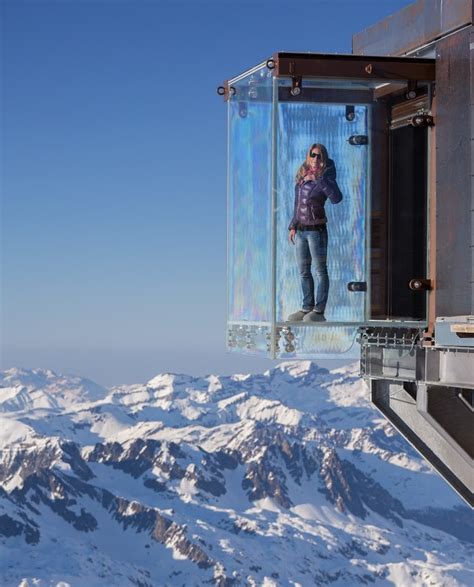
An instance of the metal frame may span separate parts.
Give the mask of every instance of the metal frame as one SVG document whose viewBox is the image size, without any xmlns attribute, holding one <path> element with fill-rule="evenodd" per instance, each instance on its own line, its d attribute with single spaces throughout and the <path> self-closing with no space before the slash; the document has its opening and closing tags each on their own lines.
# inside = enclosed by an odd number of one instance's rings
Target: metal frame
<svg viewBox="0 0 474 587">
<path fill-rule="evenodd" d="M 368 79 L 375 82 L 378 76 L 385 76 L 403 75 L 406 84 L 380 84 L 386 90 L 390 87 L 399 92 L 401 87 L 405 89 L 421 72 L 424 79 L 434 77 L 434 59 L 390 58 L 366 58 L 362 59 L 357 56 L 342 56 L 311 54 L 293 54 L 277 53 L 274 60 L 264 62 L 225 83 L 225 100 L 239 99 L 238 89 L 231 86 L 266 66 L 272 73 L 272 86 L 265 89 L 264 101 L 271 103 L 272 133 L 271 186 L 271 215 L 272 219 L 271 238 L 271 320 L 258 325 L 269 327 L 272 331 L 270 357 L 276 359 L 278 352 L 278 333 L 284 329 L 302 324 L 277 321 L 276 310 L 276 237 L 275 233 L 276 201 L 276 160 L 278 133 L 278 112 L 277 105 L 279 101 L 294 100 L 326 101 L 330 95 L 332 101 L 340 96 L 340 103 L 348 103 L 347 90 L 324 87 L 318 88 L 307 86 L 300 95 L 290 96 L 290 87 L 281 87 L 280 79 L 285 79 L 285 63 L 292 72 L 297 65 L 307 78 L 307 72 L 314 72 L 320 80 L 321 73 L 330 71 L 331 77 L 340 79 L 345 74 L 350 74 L 350 79 L 359 79 L 366 83 Z M 388 328 L 417 329 L 426 328 L 426 320 L 371 320 L 369 312 L 370 304 L 370 290 L 366 295 L 364 315 L 365 322 L 332 322 L 328 324 L 305 324 L 305 327 L 322 329 L 326 327 L 374 327 L 378 326 Z M 375 99 L 375 93 L 373 88 L 349 90 L 350 96 L 368 104 Z M 370 199 L 367 199 L 365 215 L 366 233 L 365 252 L 369 250 L 371 226 L 370 219 L 371 210 Z M 228 321 L 228 327 L 253 327 L 254 323 L 245 321 Z M 368 192 L 371 188 L 370 156 L 367 161 Z M 366 275 L 370 270 L 370 255 L 366 254 Z M 387 66 L 396 63 L 394 68 L 387 70 Z M 341 71 L 341 62 L 346 64 Z M 229 253 L 229 241 L 227 247 L 227 257 Z M 369 109 L 369 127 L 371 114 Z M 231 147 L 228 143 L 228 155 Z M 366 64 L 369 59 L 371 67 Z M 361 73 L 363 65 L 366 69 Z M 372 62 L 378 67 L 373 67 Z"/>
<path fill-rule="evenodd" d="M 436 60 L 430 58 L 408 57 L 392 57 L 349 55 L 338 55 L 314 53 L 297 53 L 277 52 L 271 58 L 228 80 L 218 89 L 218 93 L 227 101 L 232 91 L 232 84 L 261 68 L 265 63 L 275 77 L 282 78 L 286 77 L 293 78 L 297 77 L 316 78 L 333 78 L 379 82 L 384 86 L 389 82 L 393 82 L 398 85 L 402 82 L 434 82 L 435 76 Z"/>
<path fill-rule="evenodd" d="M 276 257 L 277 253 L 276 232 L 277 204 L 277 170 L 276 155 L 278 147 L 278 100 L 279 96 L 278 91 L 278 80 L 274 77 L 272 81 L 272 135 L 271 176 L 271 279 L 271 296 L 272 337 L 271 358 L 276 359 L 278 350 L 279 332 L 276 320 Z"/>
<path fill-rule="evenodd" d="M 390 404 L 390 398 L 387 392 L 386 399 L 382 390 L 378 390 L 378 385 L 385 386 L 392 384 L 399 384 L 399 382 L 388 379 L 381 379 L 371 378 L 370 387 L 371 402 L 380 412 L 398 431 L 429 463 L 451 486 L 466 502 L 469 506 L 474 507 L 474 496 L 471 489 L 462 481 L 458 475 L 452 471 L 434 451 L 437 447 L 427 444 L 426 439 L 422 438 L 423 434 L 416 430 L 406 422 L 401 416 L 395 412 Z M 413 418 L 426 422 L 427 429 L 432 428 L 431 423 L 418 411 L 416 400 L 412 400 L 412 406 Z M 400 385 L 400 393 L 403 389 Z"/>
<path fill-rule="evenodd" d="M 435 81 L 435 59 L 349 55 L 339 55 L 308 53 L 275 53 L 273 57 L 275 64 L 275 73 L 278 77 L 295 76 L 323 77 L 371 80 Z"/>
</svg>

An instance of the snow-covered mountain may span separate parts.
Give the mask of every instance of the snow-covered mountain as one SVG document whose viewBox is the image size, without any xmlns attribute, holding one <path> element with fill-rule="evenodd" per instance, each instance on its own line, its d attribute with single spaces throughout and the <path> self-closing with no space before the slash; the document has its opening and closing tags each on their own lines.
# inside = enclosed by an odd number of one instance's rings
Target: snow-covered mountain
<svg viewBox="0 0 474 587">
<path fill-rule="evenodd" d="M 10 369 L 0 374 L 0 585 L 4 587 L 187 586 L 285 586 L 334 585 L 348 587 L 361 584 L 411 586 L 474 585 L 474 514 L 442 479 L 436 475 L 368 402 L 368 393 L 354 366 L 329 371 L 309 362 L 289 362 L 260 375 L 194 377 L 162 373 L 146 383 L 106 389 L 84 378 L 60 375 L 48 370 Z"/>
</svg>

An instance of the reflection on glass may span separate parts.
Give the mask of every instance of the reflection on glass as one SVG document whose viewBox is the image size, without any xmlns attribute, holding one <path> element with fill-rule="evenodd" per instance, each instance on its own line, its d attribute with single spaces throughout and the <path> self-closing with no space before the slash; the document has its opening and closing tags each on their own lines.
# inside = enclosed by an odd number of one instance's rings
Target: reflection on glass
<svg viewBox="0 0 474 587">
<path fill-rule="evenodd" d="M 261 94 L 271 90 L 272 81 L 269 70 L 265 67 L 234 84 L 235 93 L 229 102 L 229 206 L 228 229 L 229 246 L 228 251 L 228 321 L 271 321 L 271 194 L 272 104 L 270 98 L 262 99 Z"/>
<path fill-rule="evenodd" d="M 346 119 L 346 104 L 279 102 L 278 108 L 277 181 L 276 250 L 276 322 L 330 323 L 364 322 L 365 316 L 365 292 L 349 291 L 348 284 L 352 282 L 367 283 L 365 261 L 365 227 L 367 176 L 367 144 L 350 144 L 349 139 L 354 136 L 367 136 L 367 106 L 355 105 L 352 118 Z M 328 201 L 335 205 L 325 205 Z"/>
<path fill-rule="evenodd" d="M 228 218 L 228 351 L 252 354 L 270 354 L 276 357 L 357 357 L 359 348 L 355 340 L 358 325 L 366 321 L 366 291 L 349 291 L 348 284 L 355 281 L 369 289 L 366 262 L 366 208 L 368 184 L 368 105 L 330 101 L 343 95 L 334 93 L 328 101 L 314 88 L 316 101 L 293 100 L 280 91 L 282 82 L 274 78 L 264 65 L 233 81 L 229 99 Z M 357 143 L 353 137 L 365 139 Z"/>
<path fill-rule="evenodd" d="M 360 352 L 360 345 L 356 342 L 357 332 L 357 327 L 329 326 L 318 328 L 308 328 L 307 326 L 291 324 L 281 330 L 279 341 L 277 348 L 276 357 L 285 359 L 298 358 L 307 359 L 324 358 L 328 359 L 335 358 L 341 358 L 342 353 L 344 358 L 355 359 L 359 358 Z"/>
<path fill-rule="evenodd" d="M 227 348 L 227 352 L 236 352 L 240 354 L 246 354 L 268 356 L 271 350 L 271 328 L 268 326 L 235 324 L 228 327 Z"/>
</svg>

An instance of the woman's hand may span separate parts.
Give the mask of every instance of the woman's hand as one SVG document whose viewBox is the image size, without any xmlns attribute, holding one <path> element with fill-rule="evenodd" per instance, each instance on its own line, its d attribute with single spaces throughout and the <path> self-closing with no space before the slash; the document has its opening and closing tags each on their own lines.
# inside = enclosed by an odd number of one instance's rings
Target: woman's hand
<svg viewBox="0 0 474 587">
<path fill-rule="evenodd" d="M 295 243 L 295 239 L 296 231 L 295 229 L 291 229 L 289 232 L 289 239 L 288 237 L 289 243 L 290 243 L 294 245 Z"/>
</svg>

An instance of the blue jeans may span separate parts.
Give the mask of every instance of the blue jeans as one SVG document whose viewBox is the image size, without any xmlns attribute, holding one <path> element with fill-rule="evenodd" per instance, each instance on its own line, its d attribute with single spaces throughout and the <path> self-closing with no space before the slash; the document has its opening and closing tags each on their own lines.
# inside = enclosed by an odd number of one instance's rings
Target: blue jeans
<svg viewBox="0 0 474 587">
<path fill-rule="evenodd" d="M 303 299 L 302 309 L 306 311 L 316 310 L 317 312 L 324 313 L 328 297 L 329 285 L 329 278 L 327 268 L 327 256 L 328 236 L 326 226 L 314 231 L 297 231 L 295 240 L 296 244 L 296 257 L 301 280 Z M 314 283 L 312 271 L 312 263 L 314 266 L 314 271 L 317 283 L 317 291 L 315 300 Z"/>
</svg>

